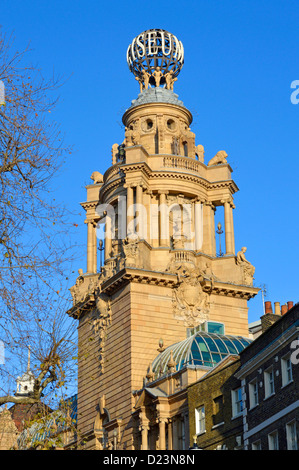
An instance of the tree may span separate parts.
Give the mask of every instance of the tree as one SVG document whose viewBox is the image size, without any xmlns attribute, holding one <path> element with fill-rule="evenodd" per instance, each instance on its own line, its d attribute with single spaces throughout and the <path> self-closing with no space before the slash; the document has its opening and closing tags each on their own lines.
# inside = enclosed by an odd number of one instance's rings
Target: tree
<svg viewBox="0 0 299 470">
<path fill-rule="evenodd" d="M 74 355 L 75 346 L 72 326 L 64 318 L 68 301 L 66 280 L 73 254 L 70 238 L 70 213 L 51 195 L 51 184 L 64 162 L 64 158 L 70 153 L 70 148 L 64 147 L 60 128 L 50 116 L 57 102 L 56 92 L 62 82 L 53 78 L 46 81 L 37 67 L 28 64 L 29 48 L 21 52 L 14 52 L 12 39 L 6 37 L 0 29 L 0 79 L 5 87 L 5 105 L 0 106 L 0 340 L 4 343 L 7 360 L 0 370 L 2 377 L 0 381 L 0 404 L 8 402 L 21 402 L 9 390 L 8 383 L 15 387 L 16 370 L 13 358 L 22 357 L 30 344 L 35 364 L 35 393 L 22 402 L 37 402 L 52 388 L 62 387 L 66 379 L 65 369 L 70 370 L 69 363 Z"/>
</svg>

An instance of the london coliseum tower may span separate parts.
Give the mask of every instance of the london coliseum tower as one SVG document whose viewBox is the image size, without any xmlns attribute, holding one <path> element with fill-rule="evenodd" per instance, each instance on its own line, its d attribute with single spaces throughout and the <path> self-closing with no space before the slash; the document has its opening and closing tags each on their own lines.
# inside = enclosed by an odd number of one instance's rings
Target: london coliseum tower
<svg viewBox="0 0 299 470">
<path fill-rule="evenodd" d="M 242 348 L 247 345 L 248 332 L 247 301 L 259 292 L 253 285 L 254 268 L 245 258 L 245 248 L 235 253 L 233 214 L 235 194 L 238 190 L 225 151 L 221 150 L 205 162 L 204 149 L 191 129 L 192 115 L 173 90 L 184 60 L 183 45 L 175 36 L 163 30 L 152 29 L 137 36 L 127 50 L 128 65 L 140 87 L 140 93 L 123 115 L 125 130 L 123 142 L 112 145 L 112 164 L 103 175 L 95 171 L 91 177 L 94 183 L 87 186 L 87 200 L 82 205 L 86 212 L 87 238 L 87 270 L 81 270 L 72 291 L 73 306 L 67 313 L 78 321 L 78 351 L 79 361 L 78 384 L 78 422 L 79 440 L 84 440 L 86 449 L 173 449 L 188 448 L 188 413 L 185 391 L 188 384 L 196 380 L 232 350 L 220 350 L 212 355 L 208 347 L 204 351 L 200 341 L 216 341 Z M 215 212 L 219 206 L 224 206 L 224 223 L 225 249 L 221 256 L 216 253 Z M 102 265 L 97 258 L 98 246 L 103 238 L 104 259 Z M 194 353 L 195 342 L 199 351 Z"/>
</svg>

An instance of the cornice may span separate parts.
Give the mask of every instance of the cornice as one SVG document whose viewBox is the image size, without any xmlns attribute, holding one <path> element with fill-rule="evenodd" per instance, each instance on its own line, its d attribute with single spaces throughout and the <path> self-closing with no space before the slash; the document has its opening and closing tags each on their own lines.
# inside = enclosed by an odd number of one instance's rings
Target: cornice
<svg viewBox="0 0 299 470">
<path fill-rule="evenodd" d="M 120 288 L 126 285 L 131 282 L 134 282 L 154 285 L 163 286 L 167 286 L 172 287 L 177 284 L 177 278 L 176 274 L 172 274 L 145 270 L 137 268 L 124 268 L 106 281 L 101 284 L 101 292 L 110 295 Z"/>
<path fill-rule="evenodd" d="M 223 295 L 227 297 L 233 297 L 242 298 L 248 300 L 252 298 L 257 295 L 260 289 L 252 286 L 241 285 L 221 282 L 217 281 L 212 282 L 208 280 L 205 280 L 203 286 L 203 290 L 208 293 L 213 294 L 219 295 Z"/>
</svg>

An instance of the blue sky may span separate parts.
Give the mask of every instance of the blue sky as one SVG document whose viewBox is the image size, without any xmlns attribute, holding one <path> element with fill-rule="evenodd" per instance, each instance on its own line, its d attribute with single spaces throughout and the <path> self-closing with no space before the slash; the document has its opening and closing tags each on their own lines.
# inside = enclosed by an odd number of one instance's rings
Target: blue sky
<svg viewBox="0 0 299 470">
<path fill-rule="evenodd" d="M 117 1 L 106 3 L 98 1 L 34 0 L 23 1 L 2 0 L 0 6 L 0 23 L 7 34 L 14 33 L 16 49 L 23 49 L 30 42 L 32 62 L 38 65 L 47 77 L 54 73 L 67 79 L 60 91 L 60 101 L 52 117 L 60 123 L 65 135 L 65 142 L 73 146 L 73 151 L 55 183 L 56 196 L 81 215 L 74 216 L 74 222 L 79 223 L 77 242 L 83 244 L 82 255 L 75 269 L 86 266 L 84 213 L 78 204 L 85 200 L 85 185 L 91 182 L 89 178 L 93 171 L 103 172 L 111 165 L 111 145 L 123 141 L 122 115 L 139 93 L 139 87 L 126 63 L 126 49 L 134 37 L 146 29 L 161 28 L 173 33 L 184 43 L 185 63 L 174 90 L 193 114 L 192 131 L 196 133 L 197 143 L 204 145 L 207 161 L 223 148 L 228 154 L 228 160 L 234 170 L 233 177 L 240 190 L 235 196 L 236 208 L 234 212 L 236 249 L 247 246 L 247 258 L 256 266 L 255 285 L 267 285 L 267 299 L 276 302 L 298 301 L 298 169 L 299 106 L 291 103 L 291 82 L 299 79 L 298 54 L 299 32 L 299 7 L 297 1 L 213 0 L 158 2 Z M 262 313 L 261 294 L 249 302 L 249 322 L 257 320 Z"/>
</svg>

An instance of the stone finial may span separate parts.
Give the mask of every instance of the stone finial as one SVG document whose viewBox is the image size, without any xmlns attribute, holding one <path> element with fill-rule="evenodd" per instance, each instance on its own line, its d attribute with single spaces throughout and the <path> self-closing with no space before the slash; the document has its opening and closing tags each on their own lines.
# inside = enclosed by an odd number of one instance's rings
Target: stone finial
<svg viewBox="0 0 299 470">
<path fill-rule="evenodd" d="M 154 376 L 154 374 L 152 369 L 152 365 L 150 362 L 146 376 L 146 378 L 149 382 L 153 380 Z"/>
<path fill-rule="evenodd" d="M 159 342 L 159 348 L 157 349 L 159 353 L 160 352 L 161 353 L 165 350 L 164 345 L 163 339 L 160 339 Z"/>
<path fill-rule="evenodd" d="M 167 364 L 167 367 L 170 373 L 171 371 L 171 373 L 175 372 L 176 363 L 173 357 L 173 351 L 171 351 L 170 356 L 170 358 Z"/>
</svg>

